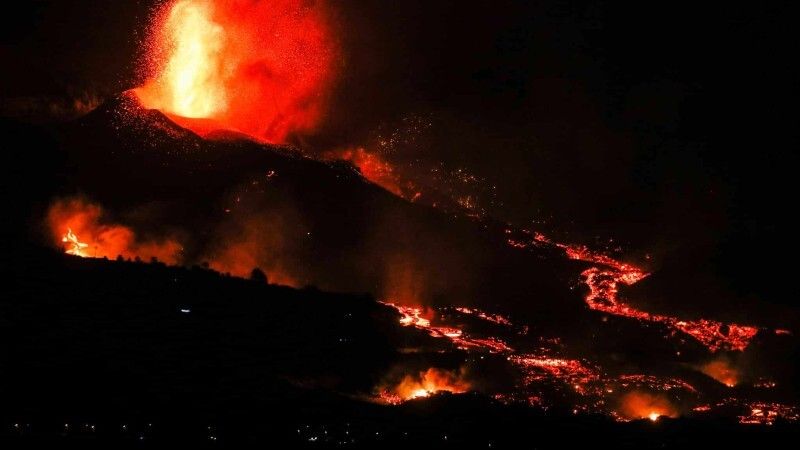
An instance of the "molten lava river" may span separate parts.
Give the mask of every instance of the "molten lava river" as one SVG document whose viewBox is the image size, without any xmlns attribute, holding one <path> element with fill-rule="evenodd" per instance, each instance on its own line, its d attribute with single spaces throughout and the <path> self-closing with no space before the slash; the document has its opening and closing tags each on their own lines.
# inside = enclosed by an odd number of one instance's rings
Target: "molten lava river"
<svg viewBox="0 0 800 450">
<path fill-rule="evenodd" d="M 774 389 L 775 382 L 756 381 L 740 387 L 736 370 L 720 359 L 695 368 L 726 388 L 728 393 L 722 396 L 702 392 L 710 380 L 695 376 L 691 380 L 701 380 L 702 388 L 680 377 L 603 368 L 600 362 L 572 352 L 560 337 L 532 336 L 527 325 L 517 326 L 507 317 L 473 308 L 461 307 L 427 308 L 398 304 L 387 301 L 386 305 L 398 311 L 400 325 L 418 329 L 433 338 L 449 342 L 454 351 L 466 353 L 465 366 L 458 371 L 438 370 L 438 378 L 428 373 L 407 375 L 402 381 L 379 386 L 378 400 L 394 404 L 442 392 L 456 393 L 471 390 L 487 391 L 479 375 L 464 369 L 470 362 L 494 360 L 511 365 L 520 374 L 513 385 L 486 392 L 499 402 L 528 404 L 533 407 L 576 414 L 586 413 L 605 414 L 620 421 L 641 420 L 657 421 L 663 417 L 722 415 L 746 424 L 772 425 L 777 420 L 800 421 L 800 409 L 793 405 L 762 401 L 742 390 Z M 631 285 L 649 275 L 634 265 L 623 263 L 585 247 L 557 243 L 538 233 L 506 230 L 507 235 L 517 234 L 516 238 L 507 241 L 514 248 L 548 247 L 562 249 L 568 258 L 590 263 L 591 267 L 582 272 L 581 280 L 589 289 L 584 301 L 591 310 L 636 321 L 647 327 L 648 322 L 663 327 L 665 339 L 673 339 L 679 332 L 692 338 L 712 355 L 744 352 L 760 329 L 756 327 L 722 323 L 711 320 L 686 320 L 645 312 L 624 303 L 618 296 L 618 285 Z M 776 334 L 787 334 L 787 330 L 772 330 Z"/>
</svg>

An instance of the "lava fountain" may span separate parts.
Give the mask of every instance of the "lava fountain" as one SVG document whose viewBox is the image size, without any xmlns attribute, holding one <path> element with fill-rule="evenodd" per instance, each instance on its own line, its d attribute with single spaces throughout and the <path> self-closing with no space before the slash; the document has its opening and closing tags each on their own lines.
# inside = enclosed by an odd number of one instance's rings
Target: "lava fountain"
<svg viewBox="0 0 800 450">
<path fill-rule="evenodd" d="M 272 143 L 284 143 L 292 134 L 312 130 L 319 122 L 334 73 L 333 66 L 337 51 L 326 21 L 322 2 L 295 0 L 254 1 L 248 0 L 175 0 L 168 3 L 156 17 L 147 51 L 146 69 L 150 78 L 135 91 L 144 106 L 164 112 L 181 125 L 203 135 L 218 129 L 235 130 Z"/>
</svg>

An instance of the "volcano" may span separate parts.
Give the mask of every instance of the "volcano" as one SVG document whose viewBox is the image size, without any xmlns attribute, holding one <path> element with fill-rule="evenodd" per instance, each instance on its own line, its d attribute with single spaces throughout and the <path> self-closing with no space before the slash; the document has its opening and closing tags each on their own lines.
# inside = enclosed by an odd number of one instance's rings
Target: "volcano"
<svg viewBox="0 0 800 450">
<path fill-rule="evenodd" d="M 559 0 L 484 3 L 291 0 L 143 0 L 120 2 L 43 0 L 16 5 L 0 32 L 0 51 L 7 64 L 0 93 L 0 140 L 3 144 L 2 282 L 0 286 L 0 447 L 64 444 L 79 447 L 365 448 L 734 448 L 784 445 L 800 431 L 797 285 L 792 282 L 793 214 L 780 193 L 791 192 L 790 124 L 778 106 L 793 84 L 779 50 L 793 27 L 779 8 L 684 10 L 677 5 L 617 6 L 613 1 L 579 5 Z"/>
</svg>

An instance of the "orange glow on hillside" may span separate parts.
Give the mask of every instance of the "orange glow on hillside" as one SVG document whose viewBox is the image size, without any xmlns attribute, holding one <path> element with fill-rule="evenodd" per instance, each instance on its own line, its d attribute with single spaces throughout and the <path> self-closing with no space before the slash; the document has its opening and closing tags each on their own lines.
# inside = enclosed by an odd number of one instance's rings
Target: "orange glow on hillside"
<svg viewBox="0 0 800 450">
<path fill-rule="evenodd" d="M 463 373 L 433 368 L 430 368 L 417 374 L 407 375 L 398 383 L 392 387 L 382 392 L 381 398 L 388 403 L 397 403 L 417 398 L 428 397 L 439 392 L 462 393 L 466 392 L 470 389 L 470 385 L 464 378 Z"/>
<path fill-rule="evenodd" d="M 79 199 L 59 200 L 52 204 L 48 212 L 47 221 L 54 242 L 58 242 L 65 246 L 65 253 L 83 257 L 114 258 L 120 255 L 126 258 L 140 257 L 144 261 L 154 257 L 169 264 L 177 264 L 180 258 L 181 246 L 176 240 L 168 238 L 160 240 L 141 240 L 130 227 L 104 221 L 104 214 L 101 206 Z"/>
<path fill-rule="evenodd" d="M 383 188 L 397 196 L 414 202 L 421 194 L 416 192 L 410 182 L 405 181 L 400 177 L 395 168 L 391 163 L 374 152 L 370 152 L 363 148 L 353 148 L 337 151 L 331 151 L 322 156 L 327 159 L 332 160 L 342 160 L 347 161 L 358 168 L 363 177 L 373 183 Z"/>
<path fill-rule="evenodd" d="M 303 285 L 292 272 L 293 266 L 288 263 L 292 245 L 290 237 L 292 233 L 290 226 L 282 222 L 279 217 L 266 215 L 253 215 L 246 218 L 235 218 L 234 222 L 236 226 L 218 231 L 225 237 L 219 240 L 219 244 L 212 249 L 204 256 L 213 270 L 241 277 L 248 277 L 253 269 L 257 267 L 264 271 L 270 283 L 298 287 Z"/>
<path fill-rule="evenodd" d="M 645 419 L 656 421 L 659 417 L 663 416 L 675 418 L 679 415 L 677 408 L 664 396 L 650 394 L 645 392 L 637 391 L 626 393 L 621 399 L 618 413 L 622 418 L 630 420 Z"/>
<path fill-rule="evenodd" d="M 292 133 L 312 130 L 321 118 L 324 100 L 332 79 L 335 48 L 320 3 L 292 0 L 250 1 L 246 0 L 174 0 L 168 4 L 154 24 L 154 33 L 148 51 L 148 62 L 152 77 L 136 92 L 145 107 L 158 109 L 169 115 L 180 124 L 201 134 L 209 132 L 209 123 L 240 132 L 274 143 L 284 142 Z M 205 122 L 186 119 L 210 119 Z"/>
<path fill-rule="evenodd" d="M 728 360 L 720 358 L 709 362 L 700 366 L 699 370 L 703 373 L 729 387 L 732 387 L 739 383 L 740 375 L 738 369 L 731 364 Z"/>
</svg>

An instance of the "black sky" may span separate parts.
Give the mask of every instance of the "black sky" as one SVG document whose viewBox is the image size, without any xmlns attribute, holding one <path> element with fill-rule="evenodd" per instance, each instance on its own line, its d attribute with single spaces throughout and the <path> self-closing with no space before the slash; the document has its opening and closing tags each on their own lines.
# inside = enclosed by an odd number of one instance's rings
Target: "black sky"
<svg viewBox="0 0 800 450">
<path fill-rule="evenodd" d="M 358 0 L 330 4 L 343 49 L 343 69 L 328 119 L 319 132 L 303 141 L 317 149 L 360 143 L 381 127 L 390 127 L 411 115 L 431 116 L 434 126 L 417 145 L 392 156 L 400 161 L 421 160 L 465 168 L 495 184 L 504 204 L 493 212 L 519 222 L 547 216 L 554 227 L 589 237 L 617 238 L 637 252 L 654 254 L 654 265 L 686 265 L 708 283 L 717 283 L 740 295 L 791 303 L 798 289 L 777 280 L 789 278 L 793 271 L 779 260 L 780 255 L 795 251 L 794 195 L 797 138 L 794 108 L 798 74 L 794 68 L 798 47 L 788 3 L 742 2 L 717 7 L 690 1 L 621 2 L 515 1 L 469 2 L 436 0 Z M 43 0 L 14 5 L 21 15 L 3 14 L 0 50 L 5 67 L 0 76 L 0 92 L 7 106 L 24 98 L 111 94 L 137 84 L 137 58 L 152 2 L 65 1 Z"/>
</svg>

